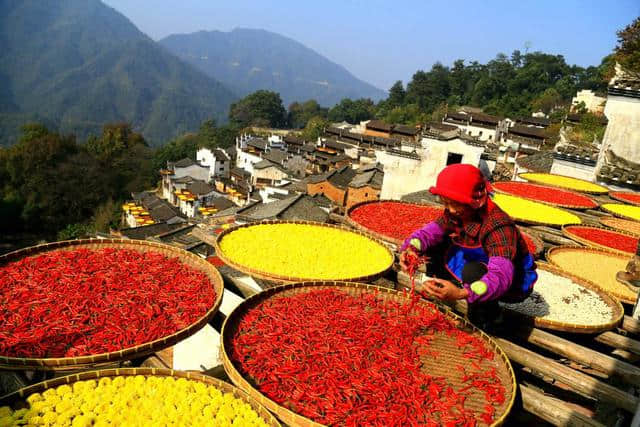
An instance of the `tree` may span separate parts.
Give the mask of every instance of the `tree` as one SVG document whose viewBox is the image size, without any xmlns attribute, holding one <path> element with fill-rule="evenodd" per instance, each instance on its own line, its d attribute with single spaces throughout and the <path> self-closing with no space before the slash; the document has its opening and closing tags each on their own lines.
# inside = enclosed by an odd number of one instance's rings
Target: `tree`
<svg viewBox="0 0 640 427">
<path fill-rule="evenodd" d="M 287 115 L 281 99 L 279 93 L 263 90 L 259 90 L 232 104 L 230 108 L 229 118 L 232 123 L 242 127 L 245 127 L 259 124 L 266 125 L 277 128 L 281 128 L 287 126 Z"/>
<path fill-rule="evenodd" d="M 615 49 L 615 60 L 622 66 L 624 70 L 638 78 L 640 78 L 640 17 L 637 17 L 633 22 L 623 29 L 617 32 L 618 43 Z"/>
<path fill-rule="evenodd" d="M 303 139 L 307 141 L 317 141 L 318 137 L 322 135 L 327 126 L 329 126 L 330 122 L 321 116 L 315 116 L 308 121 L 302 133 Z"/>
<path fill-rule="evenodd" d="M 389 94 L 387 99 L 388 107 L 392 108 L 404 105 L 406 93 L 405 89 L 404 89 L 402 81 L 398 80 L 394 84 L 389 90 Z"/>
<path fill-rule="evenodd" d="M 549 88 L 542 94 L 532 101 L 531 105 L 533 112 L 541 111 L 548 115 L 554 108 L 562 103 L 562 97 L 555 88 Z"/>
<path fill-rule="evenodd" d="M 434 64 L 429 72 L 419 71 L 414 74 L 411 81 L 407 86 L 407 90 L 406 99 L 408 103 L 414 103 L 418 105 L 420 109 L 430 113 L 439 104 L 447 100 L 450 90 L 448 77 L 449 75 L 449 69 L 438 62 Z"/>
<path fill-rule="evenodd" d="M 328 119 L 332 122 L 338 122 L 345 121 L 352 124 L 356 124 L 362 121 L 368 120 L 374 117 L 375 111 L 375 106 L 372 100 L 363 98 L 361 99 L 353 100 L 346 98 L 330 109 L 328 115 Z"/>
<path fill-rule="evenodd" d="M 320 106 L 316 100 L 309 100 L 303 103 L 294 102 L 289 106 L 288 121 L 290 126 L 295 129 L 299 129 L 304 128 L 308 121 L 313 117 L 317 117 L 317 116 L 326 118 L 329 109 Z"/>
</svg>

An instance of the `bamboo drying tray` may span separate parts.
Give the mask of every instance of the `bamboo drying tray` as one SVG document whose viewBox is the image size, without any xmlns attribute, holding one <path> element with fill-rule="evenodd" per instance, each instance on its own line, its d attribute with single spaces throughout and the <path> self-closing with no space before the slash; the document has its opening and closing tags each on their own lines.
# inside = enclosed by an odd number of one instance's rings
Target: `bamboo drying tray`
<svg viewBox="0 0 640 427">
<path fill-rule="evenodd" d="M 547 250 L 546 259 L 556 267 L 578 277 L 592 285 L 600 289 L 604 292 L 616 298 L 621 302 L 631 304 L 635 304 L 635 297 L 615 290 L 609 290 L 605 288 L 598 283 L 594 282 L 592 278 L 579 276 L 574 272 L 570 272 L 566 270 L 554 259 L 555 255 L 561 253 L 569 251 L 574 251 L 590 253 L 594 253 L 615 258 L 626 261 L 631 257 L 628 255 L 622 255 L 612 251 L 602 249 L 579 247 L 581 246 L 558 246 Z M 624 284 L 618 283 L 621 289 L 628 289 Z M 611 279 L 615 281 L 615 276 Z"/>
<path fill-rule="evenodd" d="M 599 219 L 600 223 L 609 228 L 612 229 L 629 233 L 633 235 L 638 238 L 640 238 L 640 222 L 614 217 L 608 216 L 610 217 L 602 217 Z"/>
<path fill-rule="evenodd" d="M 607 203 L 600 206 L 602 210 L 616 217 L 628 220 L 640 222 L 640 218 L 635 218 L 631 216 L 625 215 L 626 214 L 616 212 L 607 207 Z M 640 215 L 640 206 L 637 206 L 625 204 L 610 204 L 608 205 L 621 206 L 637 210 L 639 215 Z"/>
<path fill-rule="evenodd" d="M 513 315 L 530 319 L 535 327 L 566 332 L 579 333 L 596 333 L 610 330 L 617 326 L 621 322 L 624 315 L 624 308 L 620 302 L 596 286 L 589 282 L 552 265 L 545 263 L 538 263 L 538 269 L 548 271 L 556 275 L 567 278 L 577 283 L 581 286 L 594 292 L 612 309 L 612 316 L 610 321 L 602 324 L 584 325 L 557 321 L 546 319 L 542 317 L 534 317 L 512 310 L 507 306 L 502 307 L 509 311 Z"/>
<path fill-rule="evenodd" d="M 0 266 L 27 257 L 53 251 L 66 251 L 80 249 L 98 250 L 105 248 L 128 249 L 143 252 L 156 252 L 171 258 L 178 258 L 182 263 L 203 273 L 209 278 L 215 290 L 216 298 L 214 303 L 205 314 L 194 323 L 168 336 L 146 343 L 113 352 L 75 357 L 55 358 L 25 358 L 0 356 L 0 369 L 27 370 L 69 370 L 86 369 L 107 363 L 116 362 L 138 358 L 158 351 L 171 346 L 192 335 L 206 325 L 218 310 L 221 303 L 224 289 L 223 280 L 220 274 L 214 266 L 199 256 L 175 247 L 150 241 L 121 239 L 84 239 L 49 243 L 26 248 L 0 256 Z"/>
<path fill-rule="evenodd" d="M 571 232 L 570 228 L 573 227 L 587 228 L 608 231 L 606 232 L 622 235 L 620 236 L 630 237 L 634 239 L 638 239 L 638 236 L 628 232 L 610 229 L 605 227 L 586 225 L 568 225 L 562 227 L 562 231 L 565 236 L 577 242 L 587 246 L 610 251 L 629 257 L 636 252 L 628 252 L 624 251 L 604 245 L 598 243 L 578 236 Z"/>
<path fill-rule="evenodd" d="M 374 238 L 370 235 L 361 231 L 339 226 L 308 221 L 280 221 L 269 220 L 258 222 L 250 223 L 229 228 L 218 235 L 214 243 L 215 251 L 218 257 L 226 264 L 235 269 L 257 278 L 280 284 L 286 284 L 307 281 L 312 281 L 317 278 L 305 278 L 282 275 L 265 271 L 261 271 L 235 262 L 224 254 L 220 247 L 220 243 L 225 236 L 239 229 L 251 227 L 266 224 L 290 224 L 311 225 L 319 227 L 333 228 L 344 232 L 357 234 L 375 242 L 385 249 L 390 258 L 389 265 L 381 271 L 377 271 L 365 276 L 356 277 L 340 278 L 341 281 L 354 282 L 368 282 L 373 281 L 384 275 L 393 265 L 394 257 L 392 253 L 386 246 L 383 241 Z"/>
<path fill-rule="evenodd" d="M 78 381 L 93 380 L 107 377 L 128 376 L 136 376 L 134 375 L 183 378 L 213 386 L 225 393 L 232 393 L 234 397 L 248 403 L 252 408 L 269 426 L 276 427 L 281 426 L 275 417 L 254 399 L 242 390 L 218 379 L 198 373 L 156 368 L 117 368 L 82 372 L 37 383 L 0 397 L 0 406 L 26 406 L 25 398 L 34 393 L 41 393 L 48 389 L 67 384 L 72 384 Z"/>
<path fill-rule="evenodd" d="M 284 424 L 307 427 L 321 425 L 286 408 L 271 400 L 256 389 L 250 378 L 245 378 L 234 365 L 230 356 L 231 341 L 241 319 L 251 308 L 264 301 L 277 296 L 289 296 L 320 289 L 337 288 L 355 296 L 376 292 L 383 300 L 408 301 L 401 292 L 386 288 L 360 283 L 334 281 L 330 282 L 305 282 L 280 286 L 263 291 L 250 297 L 237 306 L 224 322 L 221 335 L 221 353 L 225 370 L 234 384 L 244 390 L 277 416 Z M 494 365 L 505 388 L 505 403 L 496 408 L 496 419 L 491 426 L 498 426 L 503 424 L 513 405 L 516 393 L 516 379 L 509 360 L 506 355 L 491 338 L 466 320 L 447 309 L 440 308 L 450 318 L 456 321 L 467 330 L 471 330 L 482 338 L 489 348 L 495 352 L 496 356 L 490 363 Z M 444 377 L 452 381 L 452 385 L 460 387 L 462 383 L 456 370 L 451 368 L 455 363 L 464 364 L 467 360 L 455 340 L 445 337 L 439 340 L 434 339 L 432 344 L 439 353 L 447 356 L 447 363 L 443 363 L 432 357 L 422 358 L 430 374 Z M 470 407 L 481 411 L 486 402 L 482 394 L 473 394 L 466 399 Z M 424 300 L 420 300 L 418 304 L 432 304 Z"/>
<path fill-rule="evenodd" d="M 531 176 L 533 173 L 528 172 L 517 175 L 522 179 L 526 181 L 531 182 L 538 184 L 545 185 L 549 185 L 553 187 L 556 187 L 588 194 L 602 195 L 607 194 L 609 190 L 605 187 L 593 183 L 588 181 L 567 176 L 557 174 L 543 173 L 536 173 L 534 174 L 539 175 L 556 176 L 586 183 L 596 186 L 601 188 L 601 190 L 579 190 L 573 187 L 565 185 L 548 183 Z"/>
<path fill-rule="evenodd" d="M 617 191 L 615 192 L 610 192 L 609 195 L 610 198 L 624 203 L 636 206 L 640 206 L 640 202 L 636 201 L 632 201 L 627 199 L 625 199 L 623 195 L 627 195 L 625 194 L 640 196 L 640 193 L 634 192 L 623 192 Z"/>
<path fill-rule="evenodd" d="M 596 201 L 589 197 L 576 191 L 564 188 L 527 182 L 507 181 L 500 181 L 498 182 L 492 183 L 492 188 L 497 192 L 523 198 L 540 203 L 561 208 L 581 210 L 590 209 L 596 209 L 599 205 Z M 568 193 L 576 197 L 581 197 L 586 199 L 592 203 L 590 206 L 580 205 L 575 205 L 551 202 L 516 194 L 500 188 L 501 182 L 506 182 L 510 184 L 518 184 L 536 187 L 542 189 L 549 191 L 560 191 Z"/>
<path fill-rule="evenodd" d="M 371 204 L 375 204 L 384 202 L 389 203 L 394 203 L 438 209 L 442 211 L 445 209 L 440 205 L 425 203 L 414 203 L 397 200 L 383 199 L 381 200 L 367 201 L 358 203 L 350 207 L 345 214 L 345 219 L 350 226 L 378 240 L 394 244 L 399 248 L 404 242 L 404 240 L 396 239 L 392 237 L 382 234 L 370 229 L 351 218 L 351 213 L 360 207 Z"/>
<path fill-rule="evenodd" d="M 560 227 L 567 224 L 562 224 L 546 222 L 539 221 L 528 218 L 517 216 L 511 215 L 496 202 L 494 200 L 494 203 L 515 221 L 531 225 L 545 226 L 554 227 Z M 565 213 L 568 213 L 576 217 L 577 222 L 570 224 L 581 224 L 581 219 L 576 215 L 572 213 L 560 208 L 542 204 L 542 203 L 517 196 L 513 196 L 509 194 L 505 194 L 505 196 L 519 198 L 526 201 L 530 203 L 537 203 L 551 209 L 557 209 Z"/>
</svg>

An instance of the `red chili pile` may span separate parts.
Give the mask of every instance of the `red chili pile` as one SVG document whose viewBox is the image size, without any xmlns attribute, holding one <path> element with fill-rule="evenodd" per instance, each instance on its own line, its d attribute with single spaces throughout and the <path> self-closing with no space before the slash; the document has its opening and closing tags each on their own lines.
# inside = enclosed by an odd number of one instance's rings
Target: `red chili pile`
<svg viewBox="0 0 640 427">
<path fill-rule="evenodd" d="M 231 356 L 235 366 L 267 397 L 301 415 L 326 425 L 381 425 L 474 426 L 479 422 L 491 424 L 497 407 L 505 402 L 505 390 L 492 363 L 487 363 L 495 357 L 481 339 L 459 329 L 432 304 L 386 301 L 372 293 L 355 297 L 341 290 L 324 288 L 289 296 L 276 296 L 259 303 L 243 316 L 232 338 Z M 422 361 L 440 357 L 430 343 L 441 335 L 452 337 L 469 361 L 465 366 L 451 365 L 452 376 L 457 374 L 465 384 L 457 389 L 443 377 L 431 375 L 422 368 Z M 487 402 L 481 413 L 465 407 L 465 399 L 472 393 L 479 393 Z"/>
<path fill-rule="evenodd" d="M 610 192 L 610 196 L 618 199 L 623 200 L 636 204 L 640 204 L 640 193 L 618 192 Z"/>
<path fill-rule="evenodd" d="M 67 251 L 55 251 L 21 259 L 0 268 L 0 355 L 15 357 L 68 357 L 107 353 L 142 344 L 170 335 L 192 324 L 211 308 L 216 298 L 214 287 L 206 275 L 181 263 L 178 259 L 166 257 L 160 253 L 108 248 L 99 250 L 82 249 Z"/>
<path fill-rule="evenodd" d="M 572 191 L 566 190 L 523 182 L 506 181 L 492 183 L 493 187 L 498 190 L 512 195 L 521 197 L 532 200 L 549 203 L 585 209 L 598 207 L 596 203 L 588 197 Z"/>
<path fill-rule="evenodd" d="M 439 217 L 443 212 L 442 208 L 413 204 L 388 201 L 365 204 L 353 210 L 350 215 L 353 220 L 372 231 L 397 240 L 404 240 L 412 233 L 423 226 Z"/>
<path fill-rule="evenodd" d="M 538 249 L 535 243 L 529 235 L 525 233 L 521 233 L 522 236 L 526 244 L 530 254 L 534 255 L 537 253 Z"/>
<path fill-rule="evenodd" d="M 603 246 L 630 253 L 635 253 L 637 248 L 638 242 L 637 238 L 610 230 L 602 229 L 593 227 L 577 226 L 570 226 L 565 228 L 567 232 L 581 238 Z"/>
</svg>

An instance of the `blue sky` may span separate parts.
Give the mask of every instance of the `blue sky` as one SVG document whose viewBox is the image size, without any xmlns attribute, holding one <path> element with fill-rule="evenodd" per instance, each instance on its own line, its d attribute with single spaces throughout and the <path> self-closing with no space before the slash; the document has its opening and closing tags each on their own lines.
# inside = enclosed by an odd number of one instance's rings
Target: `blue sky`
<svg viewBox="0 0 640 427">
<path fill-rule="evenodd" d="M 615 33 L 640 15 L 640 0 L 604 0 L 475 1 L 331 0 L 317 1 L 181 0 L 102 0 L 126 16 L 144 32 L 156 40 L 171 34 L 210 30 L 228 31 L 236 27 L 265 29 L 293 38 L 346 68 L 356 76 L 383 89 L 387 89 L 397 80 L 403 80 L 405 84 L 418 69 L 429 69 L 437 60 L 449 66 L 456 58 L 486 62 L 500 52 L 510 54 L 515 48 L 525 52 L 525 44 L 530 44 L 530 49 L 564 55 L 568 63 L 584 66 L 599 64 L 602 57 L 610 53 L 616 43 Z"/>
</svg>

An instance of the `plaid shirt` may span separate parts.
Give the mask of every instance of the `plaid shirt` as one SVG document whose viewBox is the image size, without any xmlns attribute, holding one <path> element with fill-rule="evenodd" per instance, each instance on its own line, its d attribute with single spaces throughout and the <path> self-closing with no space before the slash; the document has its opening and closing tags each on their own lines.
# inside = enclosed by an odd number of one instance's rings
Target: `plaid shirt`
<svg viewBox="0 0 640 427">
<path fill-rule="evenodd" d="M 436 222 L 454 242 L 467 246 L 482 246 L 489 257 L 499 256 L 513 260 L 520 259 L 529 253 L 526 243 L 512 219 L 489 199 L 484 208 L 479 211 L 477 216 L 463 226 L 445 210 L 445 214 L 438 218 Z"/>
</svg>

